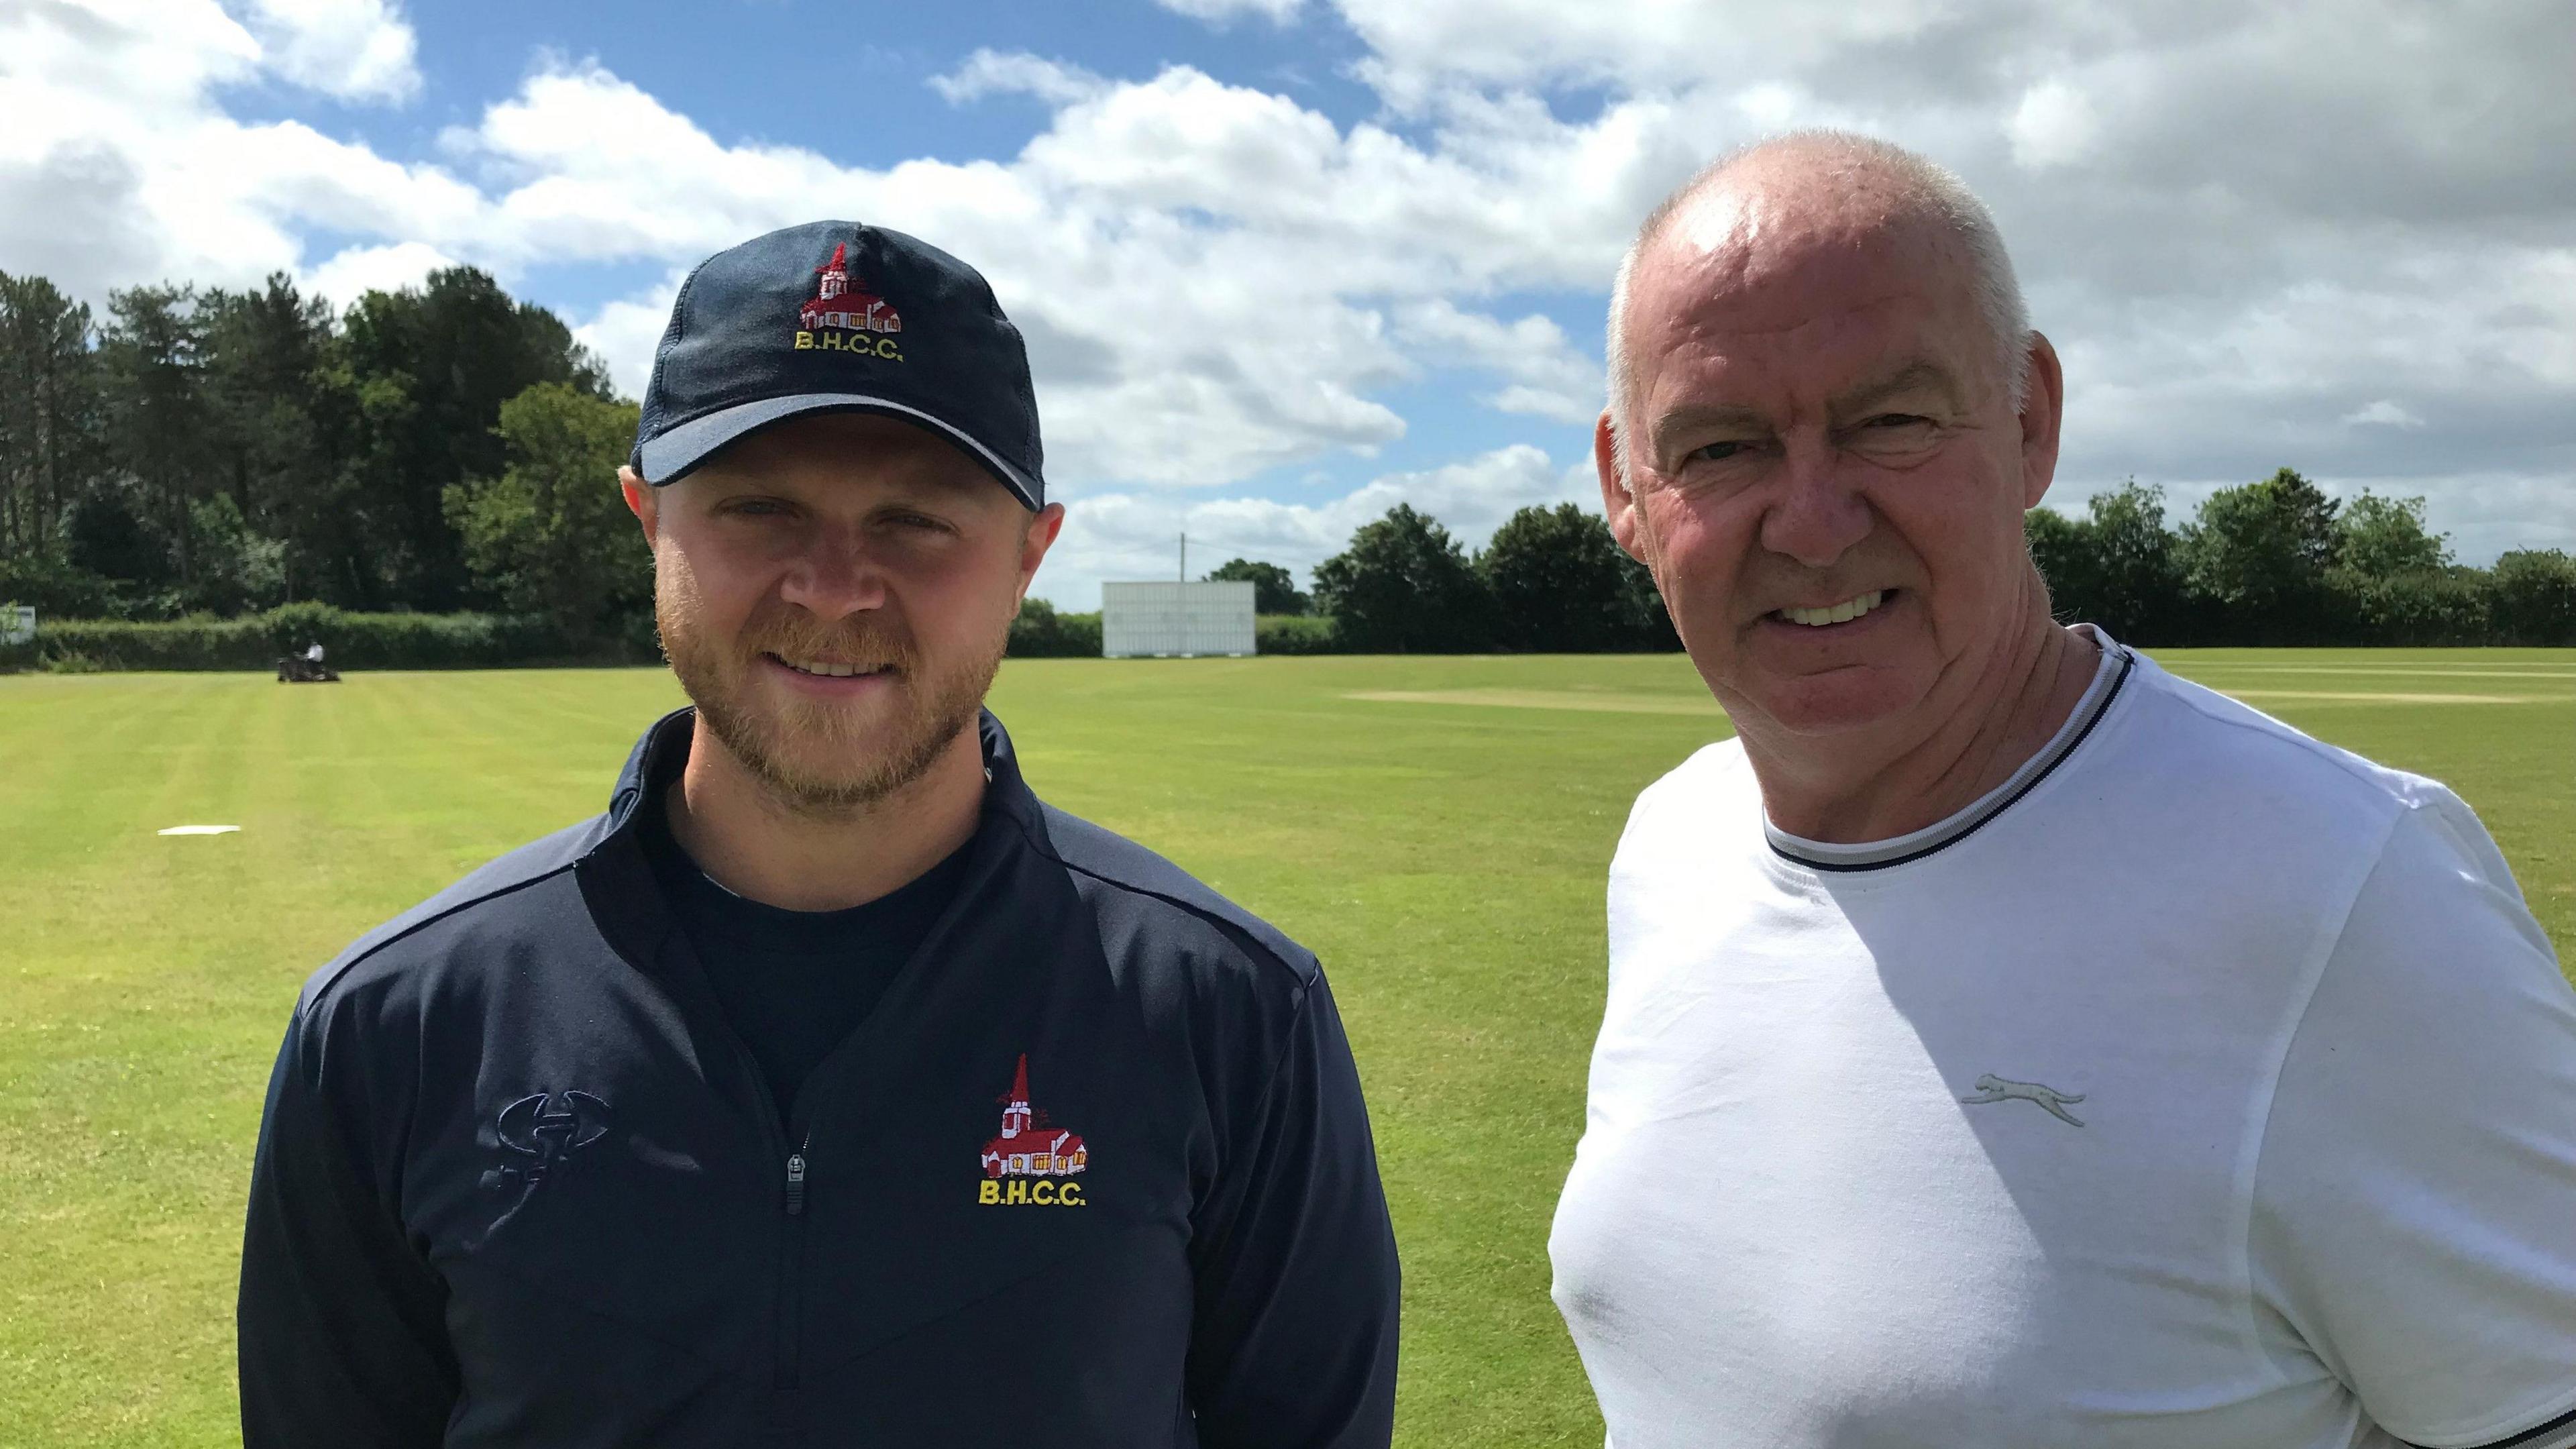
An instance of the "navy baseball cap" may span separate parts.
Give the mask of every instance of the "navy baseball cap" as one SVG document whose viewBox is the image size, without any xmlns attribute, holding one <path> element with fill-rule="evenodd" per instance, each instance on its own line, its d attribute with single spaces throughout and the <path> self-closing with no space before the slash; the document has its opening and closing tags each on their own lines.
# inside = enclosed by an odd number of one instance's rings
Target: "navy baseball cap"
<svg viewBox="0 0 2576 1449">
<path fill-rule="evenodd" d="M 979 462 L 1032 511 L 1045 505 L 1039 425 L 1023 340 L 981 275 L 954 256 L 900 232 L 844 221 L 820 221 L 772 232 L 717 254 L 699 265 L 682 285 L 655 358 L 629 463 L 654 486 L 676 482 L 729 444 L 785 419 L 822 412 L 867 412 L 898 418 L 939 433 Z"/>
</svg>

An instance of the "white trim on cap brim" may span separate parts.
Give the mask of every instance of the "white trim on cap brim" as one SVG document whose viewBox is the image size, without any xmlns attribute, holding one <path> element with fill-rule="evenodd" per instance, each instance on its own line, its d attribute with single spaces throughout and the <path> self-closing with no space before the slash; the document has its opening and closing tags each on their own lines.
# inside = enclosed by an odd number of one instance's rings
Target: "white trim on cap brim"
<svg viewBox="0 0 2576 1449">
<path fill-rule="evenodd" d="M 681 480 L 721 449 L 762 428 L 795 417 L 828 412 L 870 412 L 916 422 L 961 445 L 1031 510 L 1041 507 L 1042 485 L 1021 473 L 971 434 L 928 412 L 890 399 L 865 394 L 798 394 L 743 403 L 695 418 L 643 444 L 639 450 L 645 481 L 656 488 Z"/>
</svg>

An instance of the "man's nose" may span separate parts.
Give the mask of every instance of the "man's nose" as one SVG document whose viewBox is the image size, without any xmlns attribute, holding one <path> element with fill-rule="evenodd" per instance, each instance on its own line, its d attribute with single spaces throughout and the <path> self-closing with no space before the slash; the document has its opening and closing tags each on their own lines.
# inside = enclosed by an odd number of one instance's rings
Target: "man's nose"
<svg viewBox="0 0 2576 1449">
<path fill-rule="evenodd" d="M 1760 538 L 1763 547 L 1815 570 L 1829 567 L 1870 534 L 1874 522 L 1871 509 L 1859 491 L 1851 460 L 1825 440 L 1796 440 L 1788 448 L 1784 468 L 1775 485 L 1779 491 L 1763 519 Z"/>
<path fill-rule="evenodd" d="M 781 586 L 781 599 L 827 621 L 885 606 L 888 578 L 881 562 L 873 557 L 864 533 L 857 529 L 832 527 L 816 531 L 791 562 Z"/>
</svg>

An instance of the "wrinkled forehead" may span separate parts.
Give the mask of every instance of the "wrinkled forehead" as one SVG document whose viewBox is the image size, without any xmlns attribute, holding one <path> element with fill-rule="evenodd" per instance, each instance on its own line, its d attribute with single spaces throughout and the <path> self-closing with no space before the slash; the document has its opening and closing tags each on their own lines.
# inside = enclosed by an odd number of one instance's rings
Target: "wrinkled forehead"
<svg viewBox="0 0 2576 1449">
<path fill-rule="evenodd" d="M 1648 378 L 1675 352 L 1697 357 L 1764 356 L 1777 362 L 1851 354 L 1856 366 L 1873 350 L 1952 343 L 1963 353 L 1980 345 L 1985 324 L 1976 304 L 1972 273 L 1963 246 L 1930 220 L 1876 208 L 1760 192 L 1718 191 L 1678 211 L 1637 260 L 1623 320 L 1631 364 Z"/>
</svg>

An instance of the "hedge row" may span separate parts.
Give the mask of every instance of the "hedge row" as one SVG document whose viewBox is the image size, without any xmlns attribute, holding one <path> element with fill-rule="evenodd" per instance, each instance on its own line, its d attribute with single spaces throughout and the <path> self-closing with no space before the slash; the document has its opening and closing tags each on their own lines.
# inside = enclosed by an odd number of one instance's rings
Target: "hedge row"
<svg viewBox="0 0 2576 1449">
<path fill-rule="evenodd" d="M 645 664 L 659 659 L 647 623 L 641 620 L 632 637 L 608 641 L 571 641 L 541 620 L 520 616 L 484 614 L 355 613 L 317 604 L 295 604 L 260 614 L 227 619 L 200 616 L 162 622 L 42 619 L 33 643 L 0 647 L 0 669 L 46 669 L 64 672 L 127 670 L 270 670 L 279 657 L 321 641 L 330 666 L 354 670 L 480 668 L 549 664 Z M 1059 612 L 1042 600 L 1030 600 L 1011 627 L 1008 650 L 1011 657 L 1100 657 L 1101 615 Z M 1256 651 L 1267 656 L 1342 653 L 1331 618 L 1266 614 L 1256 620 Z"/>
<path fill-rule="evenodd" d="M 650 662 L 655 656 L 648 638 L 574 642 L 540 619 L 486 614 L 355 613 L 319 604 L 295 604 L 261 614 L 225 619 L 201 616 L 161 622 L 41 619 L 33 643 L 0 648 L 0 668 L 41 668 L 67 672 L 102 670 L 270 670 L 280 656 L 322 643 L 330 666 L 343 669 L 416 669 L 481 668 L 536 664 L 613 664 Z"/>
</svg>

